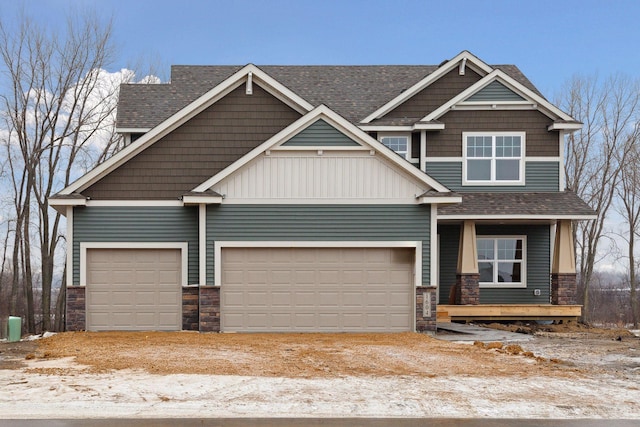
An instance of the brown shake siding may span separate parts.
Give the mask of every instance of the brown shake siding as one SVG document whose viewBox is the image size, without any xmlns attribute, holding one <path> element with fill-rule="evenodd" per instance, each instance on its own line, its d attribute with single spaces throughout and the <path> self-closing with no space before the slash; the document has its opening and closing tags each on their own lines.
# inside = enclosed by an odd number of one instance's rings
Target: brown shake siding
<svg viewBox="0 0 640 427">
<path fill-rule="evenodd" d="M 465 75 L 460 76 L 457 66 L 451 71 L 385 115 L 384 118 L 422 118 L 436 109 L 467 88 L 481 79 L 480 75 L 467 67 Z"/>
<path fill-rule="evenodd" d="M 534 110 L 500 111 L 469 111 L 455 110 L 447 113 L 437 120 L 445 123 L 446 128 L 440 132 L 427 132 L 427 157 L 462 157 L 462 132 L 498 131 L 526 131 L 526 156 L 559 156 L 559 136 L 557 131 L 548 131 L 547 128 L 553 121 L 542 113 Z"/>
<path fill-rule="evenodd" d="M 244 84 L 201 113 L 93 185 L 81 192 L 92 199 L 176 199 L 208 179 L 299 118 L 300 114 L 254 84 L 253 95 L 246 95 Z"/>
</svg>

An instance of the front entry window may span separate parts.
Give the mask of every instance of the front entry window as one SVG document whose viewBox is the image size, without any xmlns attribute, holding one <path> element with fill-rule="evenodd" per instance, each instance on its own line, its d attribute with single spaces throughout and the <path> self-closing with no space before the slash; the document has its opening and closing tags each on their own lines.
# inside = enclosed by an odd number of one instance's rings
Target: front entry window
<svg viewBox="0 0 640 427">
<path fill-rule="evenodd" d="M 525 287 L 525 244 L 526 240 L 524 236 L 516 236 L 484 237 L 477 237 L 477 243 L 478 265 L 480 276 L 479 282 L 481 287 Z"/>
</svg>

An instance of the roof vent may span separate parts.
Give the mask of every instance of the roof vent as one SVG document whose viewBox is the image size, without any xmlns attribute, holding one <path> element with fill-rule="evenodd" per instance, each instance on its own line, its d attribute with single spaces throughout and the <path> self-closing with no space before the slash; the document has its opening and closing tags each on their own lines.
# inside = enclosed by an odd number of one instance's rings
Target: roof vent
<svg viewBox="0 0 640 427">
<path fill-rule="evenodd" d="M 247 78 L 246 89 L 246 95 L 252 95 L 253 91 L 252 86 L 252 73 L 251 70 L 248 74 Z"/>
<path fill-rule="evenodd" d="M 464 74 L 465 76 L 465 70 L 467 59 L 465 56 L 460 63 L 459 70 L 459 75 L 463 76 Z"/>
</svg>

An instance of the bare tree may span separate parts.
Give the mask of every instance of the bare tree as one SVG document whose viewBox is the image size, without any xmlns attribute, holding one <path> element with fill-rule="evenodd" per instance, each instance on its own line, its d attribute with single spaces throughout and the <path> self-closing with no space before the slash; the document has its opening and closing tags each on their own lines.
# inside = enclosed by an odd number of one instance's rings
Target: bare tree
<svg viewBox="0 0 640 427">
<path fill-rule="evenodd" d="M 80 165 L 92 165 L 107 158 L 119 141 L 114 132 L 115 101 L 119 82 L 106 82 L 104 68 L 111 62 L 111 22 L 104 23 L 93 14 L 71 15 L 63 32 L 50 31 L 33 23 L 28 17 L 21 15 L 17 21 L 5 19 L 0 22 L 0 66 L 5 76 L 6 85 L 0 88 L 0 106 L 3 122 L 3 141 L 8 159 L 15 225 L 12 252 L 13 277 L 12 290 L 12 309 L 16 310 L 18 290 L 21 284 L 25 290 L 27 326 L 32 333 L 35 329 L 33 299 L 34 278 L 32 262 L 38 262 L 37 268 L 40 273 L 42 329 L 51 329 L 51 295 L 54 273 L 54 264 L 61 237 L 61 215 L 49 209 L 48 197 L 70 183 L 82 171 Z M 32 245 L 37 246 L 37 254 L 32 253 Z"/>
<path fill-rule="evenodd" d="M 625 222 L 626 230 L 620 236 L 625 242 L 627 246 L 628 270 L 628 281 L 630 289 L 629 298 L 629 303 L 631 314 L 631 320 L 634 326 L 638 328 L 640 312 L 640 302 L 637 297 L 637 263 L 635 255 L 636 247 L 636 237 L 640 237 L 640 123 L 636 122 L 630 133 L 626 143 L 629 147 L 626 161 L 622 162 L 621 169 L 620 182 L 616 190 L 619 201 L 619 206 L 618 210 Z"/>
<path fill-rule="evenodd" d="M 620 179 L 621 166 L 625 161 L 629 146 L 628 142 L 629 133 L 636 119 L 640 100 L 640 93 L 629 88 L 634 84 L 628 77 L 617 75 L 602 83 L 595 77 L 586 77 L 576 76 L 569 82 L 562 94 L 560 103 L 568 113 L 584 124 L 582 130 L 570 135 L 566 142 L 566 181 L 568 188 L 574 191 L 594 209 L 599 216 L 595 221 L 576 223 L 576 245 L 579 256 L 579 287 L 582 293 L 583 320 L 588 322 L 590 286 L 595 264 L 600 260 L 598 250 L 602 239 L 608 236 L 606 226 L 608 215 L 616 194 L 615 188 Z"/>
</svg>

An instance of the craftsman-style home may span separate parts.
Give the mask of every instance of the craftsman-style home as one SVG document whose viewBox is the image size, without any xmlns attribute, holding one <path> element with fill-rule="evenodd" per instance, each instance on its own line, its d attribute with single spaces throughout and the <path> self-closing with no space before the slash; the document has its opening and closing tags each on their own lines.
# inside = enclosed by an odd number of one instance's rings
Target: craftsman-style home
<svg viewBox="0 0 640 427">
<path fill-rule="evenodd" d="M 565 189 L 563 149 L 565 136 L 582 125 L 545 99 L 514 65 L 489 65 L 466 51 L 436 66 L 174 66 L 169 84 L 128 84 L 121 87 L 117 127 L 127 143 L 126 147 L 50 199 L 50 204 L 67 216 L 67 329 L 74 330 L 321 331 L 434 331 L 437 319 L 502 318 L 562 318 L 579 316 L 571 221 L 594 219 L 594 212 L 572 192 Z"/>
</svg>

